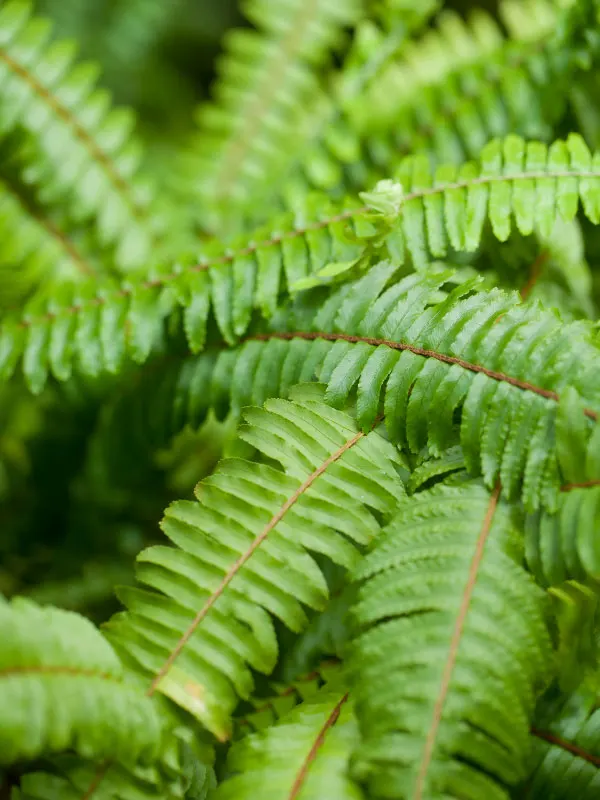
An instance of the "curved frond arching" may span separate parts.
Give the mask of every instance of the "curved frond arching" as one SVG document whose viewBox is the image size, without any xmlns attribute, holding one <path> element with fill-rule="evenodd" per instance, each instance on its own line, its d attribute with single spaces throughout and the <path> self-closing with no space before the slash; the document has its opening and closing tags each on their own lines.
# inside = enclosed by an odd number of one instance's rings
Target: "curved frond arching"
<svg viewBox="0 0 600 800">
<path fill-rule="evenodd" d="M 295 383 L 317 379 L 327 385 L 326 401 L 341 407 L 355 397 L 358 422 L 367 431 L 381 413 L 391 439 L 417 454 L 426 446 L 434 457 L 460 443 L 463 460 L 472 477 L 482 475 L 489 488 L 501 477 L 506 498 L 521 497 L 530 512 L 542 506 L 552 511 L 562 502 L 561 447 L 556 434 L 556 418 L 562 396 L 570 387 L 580 393 L 582 403 L 575 413 L 585 448 L 595 448 L 600 389 L 597 370 L 598 345 L 592 325 L 583 321 L 564 324 L 556 314 L 541 310 L 537 304 L 522 304 L 517 294 L 500 291 L 478 292 L 477 280 L 460 283 L 449 293 L 438 292 L 451 273 L 443 271 L 396 280 L 394 267 L 384 261 L 362 278 L 332 294 L 318 313 L 299 314 L 297 328 L 292 311 L 286 308 L 268 333 L 253 335 L 238 348 L 214 349 L 158 375 L 152 370 L 115 413 L 116 428 L 104 430 L 107 447 L 119 452 L 119 439 L 140 422 L 131 439 L 134 454 L 139 445 L 161 447 L 187 424 L 198 426 L 212 407 L 221 416 L 231 409 L 237 414 L 247 403 L 261 403 L 271 396 L 285 397 Z M 151 424 L 143 423 L 150 415 L 149 398 L 153 398 Z"/>
<path fill-rule="evenodd" d="M 62 205 L 76 221 L 93 221 L 102 244 L 114 246 L 116 262 L 124 269 L 144 267 L 154 257 L 161 226 L 166 220 L 157 211 L 153 191 L 140 172 L 141 146 L 132 133 L 133 119 L 128 111 L 109 110 L 109 95 L 104 91 L 94 88 L 97 71 L 91 64 L 73 65 L 74 49 L 71 43 L 62 41 L 49 44 L 49 23 L 31 16 L 29 3 L 24 0 L 9 0 L 0 11 L 0 129 L 8 133 L 18 126 L 31 135 L 36 145 L 26 172 L 26 179 L 40 187 L 42 201 Z"/>
<path fill-rule="evenodd" d="M 379 531 L 378 517 L 390 515 L 403 491 L 396 465 L 401 461 L 394 448 L 375 432 L 366 435 L 357 431 L 352 418 L 323 404 L 317 388 L 309 387 L 295 401 L 271 400 L 264 408 L 246 411 L 247 427 L 241 428 L 240 436 L 259 451 L 267 463 L 250 463 L 235 459 L 224 460 L 212 476 L 201 481 L 196 490 L 197 500 L 176 502 L 167 511 L 161 527 L 176 547 L 157 546 L 144 551 L 138 558 L 137 576 L 149 589 L 122 589 L 120 595 L 128 609 L 107 624 L 107 635 L 125 661 L 151 681 L 150 694 L 160 692 L 191 713 L 222 741 L 231 735 L 230 716 L 239 699 L 250 696 L 254 683 L 249 667 L 268 674 L 275 666 L 278 651 L 271 617 L 279 618 L 291 631 L 302 631 L 307 621 L 304 607 L 323 608 L 328 596 L 326 581 L 311 554 L 316 552 L 347 568 L 355 564 L 360 551 Z"/>
<path fill-rule="evenodd" d="M 350 659 L 351 688 L 363 741 L 356 755 L 358 772 L 367 784 L 371 797 L 410 800 L 459 796 L 509 798 L 509 790 L 526 776 L 529 732 L 536 696 L 552 676 L 552 657 L 542 594 L 521 566 L 519 522 L 499 497 L 499 486 L 491 494 L 474 484 L 456 488 L 440 488 L 406 499 L 373 550 L 358 566 L 354 577 L 361 582 L 358 602 L 354 609 L 356 634 Z"/>
<path fill-rule="evenodd" d="M 186 424 L 199 425 L 210 408 L 239 410 L 246 404 L 285 395 L 296 382 L 318 379 L 327 385 L 326 401 L 341 406 L 355 396 L 358 422 L 367 431 L 381 413 L 391 438 L 418 454 L 426 445 L 433 456 L 461 443 L 465 465 L 473 476 L 482 475 L 490 488 L 500 476 L 506 497 L 522 497 L 528 510 L 543 506 L 554 510 L 559 502 L 561 477 L 555 427 L 559 396 L 571 385 L 583 397 L 579 412 L 585 444 L 591 448 L 599 406 L 600 388 L 595 367 L 599 349 L 591 325 L 581 322 L 565 324 L 554 314 L 520 302 L 516 294 L 499 291 L 477 292 L 477 282 L 468 281 L 441 298 L 437 288 L 448 279 L 448 272 L 412 275 L 385 288 L 395 269 L 384 261 L 365 277 L 333 294 L 315 318 L 311 313 L 300 328 L 255 335 L 238 348 L 206 353 L 175 369 L 163 386 L 165 399 L 157 400 L 157 434 L 174 433 Z M 294 326 L 293 316 L 286 311 L 286 325 Z"/>
<path fill-rule="evenodd" d="M 115 758 L 130 763 L 142 758 L 149 759 L 155 755 L 160 737 L 160 722 L 151 702 L 124 680 L 124 671 L 112 648 L 88 620 L 76 614 L 51 607 L 41 607 L 25 599 L 16 599 L 10 603 L 0 599 L 0 701 L 3 709 L 0 721 L 0 764 L 6 765 L 59 751 L 72 750 L 87 758 Z"/>
<path fill-rule="evenodd" d="M 80 289 L 64 288 L 59 302 L 39 295 L 23 315 L 8 315 L 0 328 L 0 379 L 10 377 L 23 354 L 25 374 L 33 391 L 41 390 L 49 369 L 56 373 L 55 352 L 63 363 L 83 362 L 97 374 L 103 368 L 116 373 L 127 354 L 141 364 L 164 335 L 164 319 L 180 304 L 185 308 L 185 328 L 191 350 L 202 349 L 211 307 L 221 335 L 232 344 L 248 330 L 256 309 L 272 317 L 282 293 L 331 282 L 332 276 L 364 270 L 389 254 L 396 265 L 404 264 L 408 253 L 418 271 L 430 266 L 431 257 L 445 257 L 450 250 L 473 252 L 479 246 L 484 225 L 489 218 L 494 235 L 502 241 L 507 240 L 514 222 L 521 233 L 552 230 L 557 219 L 573 220 L 581 200 L 583 213 L 593 222 L 600 221 L 600 155 L 591 156 L 580 136 L 570 136 L 566 142 L 556 141 L 551 147 L 512 136 L 485 147 L 480 164 L 468 163 L 459 169 L 446 164 L 432 172 L 423 157 L 405 159 L 395 182 L 382 184 L 364 195 L 365 206 L 341 210 L 316 222 L 322 206 L 307 201 L 308 221 L 294 228 L 294 214 L 278 218 L 279 230 L 257 231 L 257 238 L 234 249 L 221 246 L 207 247 L 200 262 L 186 269 L 181 265 L 151 272 L 150 277 L 120 285 L 114 283 L 86 284 Z M 74 340 L 53 349 L 49 344 L 68 329 Z M 88 355 L 90 348 L 96 354 L 92 360 Z"/>
<path fill-rule="evenodd" d="M 591 436 L 597 414 L 599 386 L 593 368 L 598 352 L 592 329 L 584 323 L 563 324 L 555 314 L 519 302 L 516 295 L 499 291 L 476 292 L 476 282 L 461 283 L 439 303 L 437 288 L 447 279 L 447 274 L 433 272 L 427 277 L 410 276 L 382 291 L 394 269 L 383 263 L 354 285 L 332 297 L 309 327 L 321 329 L 267 334 L 256 339 L 293 341 L 285 362 L 287 376 L 293 370 L 313 369 L 317 378 L 328 385 L 326 397 L 331 404 L 343 403 L 355 389 L 359 423 L 367 428 L 378 413 L 385 412 L 385 424 L 393 440 L 405 444 L 417 454 L 426 444 L 434 455 L 455 444 L 461 443 L 466 465 L 472 476 L 481 474 L 490 488 L 500 477 L 507 497 L 521 494 L 528 509 L 542 504 L 555 508 L 560 484 L 554 426 L 559 395 L 568 385 L 576 388 L 584 399 L 581 412 L 586 438 Z"/>
<path fill-rule="evenodd" d="M 214 796 L 216 800 L 253 800 L 268 786 L 269 797 L 275 800 L 321 800 L 329 797 L 338 800 L 362 800 L 362 793 L 349 777 L 347 767 L 352 749 L 356 746 L 358 737 L 356 722 L 346 693 L 327 685 L 321 692 L 302 703 L 266 730 L 250 734 L 231 748 L 227 761 L 228 776 L 219 786 Z"/>
</svg>

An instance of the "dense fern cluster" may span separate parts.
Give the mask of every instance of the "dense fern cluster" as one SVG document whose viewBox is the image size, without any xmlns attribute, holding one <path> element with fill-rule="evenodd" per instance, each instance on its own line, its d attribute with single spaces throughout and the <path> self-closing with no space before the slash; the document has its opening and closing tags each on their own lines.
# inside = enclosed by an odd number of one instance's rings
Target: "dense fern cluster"
<svg viewBox="0 0 600 800">
<path fill-rule="evenodd" d="M 589 800 L 600 797 L 600 335 L 598 329 L 600 236 L 600 4 L 595 0 L 505 0 L 491 11 L 433 0 L 248 0 L 242 4 L 155 0 L 3 0 L 0 11 L 0 797 L 15 800 L 527 800 Z M 199 67 L 214 72 L 209 96 Z"/>
</svg>

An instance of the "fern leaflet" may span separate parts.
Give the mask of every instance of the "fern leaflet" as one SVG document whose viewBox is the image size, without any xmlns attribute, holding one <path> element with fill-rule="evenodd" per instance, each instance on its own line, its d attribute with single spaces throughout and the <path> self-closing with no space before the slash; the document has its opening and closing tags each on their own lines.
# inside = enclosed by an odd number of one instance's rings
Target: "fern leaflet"
<svg viewBox="0 0 600 800">
<path fill-rule="evenodd" d="M 459 488 L 441 488 L 407 499 L 373 550 L 356 569 L 355 578 L 362 582 L 354 616 L 357 631 L 350 660 L 353 692 L 363 743 L 357 755 L 359 770 L 373 797 L 421 800 L 454 796 L 508 798 L 510 789 L 526 775 L 529 728 L 537 694 L 551 676 L 552 660 L 544 616 L 543 594 L 521 568 L 518 520 L 499 500 L 499 487 L 490 495 L 475 484 Z"/>
<path fill-rule="evenodd" d="M 88 758 L 116 758 L 130 764 L 143 757 L 149 761 L 156 753 L 161 732 L 159 719 L 151 703 L 123 680 L 123 669 L 111 647 L 89 621 L 74 613 L 50 607 L 43 608 L 22 597 L 9 603 L 0 598 L 0 629 L 3 646 L 0 656 L 0 697 L 3 713 L 0 722 L 0 764 L 6 766 L 23 759 L 32 759 L 43 754 L 71 749 Z"/>
<path fill-rule="evenodd" d="M 312 389 L 304 401 L 270 401 L 263 410 L 247 411 L 248 426 L 239 432 L 243 439 L 282 467 L 227 460 L 196 488 L 197 501 L 176 502 L 168 510 L 161 527 L 176 547 L 157 546 L 142 552 L 138 559 L 138 578 L 153 590 L 122 589 L 120 595 L 129 610 L 110 621 L 106 633 L 126 662 L 151 679 L 150 694 L 159 691 L 193 714 L 221 740 L 231 735 L 230 715 L 239 697 L 248 698 L 254 682 L 248 666 L 267 674 L 275 666 L 277 651 L 271 615 L 298 632 L 308 623 L 303 606 L 322 608 L 327 598 L 327 587 L 321 572 L 310 553 L 319 553 L 348 568 L 356 563 L 358 547 L 366 545 L 380 528 L 372 510 L 389 516 L 403 490 L 396 468 L 399 456 L 377 433 L 358 433 L 351 418 L 324 405 Z M 228 516 L 221 513 L 227 502 Z"/>
</svg>

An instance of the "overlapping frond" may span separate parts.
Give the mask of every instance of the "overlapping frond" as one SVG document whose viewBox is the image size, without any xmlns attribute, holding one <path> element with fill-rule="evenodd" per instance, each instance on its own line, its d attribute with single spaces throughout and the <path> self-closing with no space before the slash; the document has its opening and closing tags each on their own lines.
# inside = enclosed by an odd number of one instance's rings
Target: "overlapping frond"
<svg viewBox="0 0 600 800">
<path fill-rule="evenodd" d="M 321 800 L 326 797 L 342 800 L 362 800 L 363 794 L 349 777 L 347 767 L 351 753 L 358 742 L 358 730 L 347 693 L 333 686 L 326 686 L 315 696 L 303 702 L 272 726 L 263 731 L 251 734 L 233 745 L 228 755 L 226 768 L 228 775 L 215 792 L 215 800 L 253 800 L 268 788 L 269 797 L 275 800 Z"/>
<path fill-rule="evenodd" d="M 157 546 L 144 551 L 138 558 L 137 578 L 150 589 L 122 589 L 120 595 L 128 610 L 108 623 L 107 635 L 125 661 L 152 682 L 150 693 L 162 692 L 199 719 L 217 737 L 224 740 L 231 734 L 230 716 L 240 698 L 250 697 L 254 683 L 250 668 L 269 674 L 278 659 L 273 616 L 293 631 L 300 632 L 307 622 L 304 607 L 323 608 L 328 596 L 326 580 L 311 553 L 318 553 L 347 568 L 355 564 L 360 551 L 379 531 L 378 517 L 390 515 L 403 491 L 397 468 L 400 459 L 394 448 L 376 433 L 359 433 L 351 417 L 326 406 L 317 387 L 309 387 L 295 401 L 271 400 L 264 408 L 246 411 L 247 427 L 240 429 L 241 438 L 259 451 L 267 463 L 227 459 L 196 490 L 197 500 L 176 502 L 167 511 L 161 528 L 176 547 Z"/>
<path fill-rule="evenodd" d="M 154 191 L 140 170 L 142 152 L 140 143 L 133 134 L 133 117 L 127 110 L 110 110 L 110 99 L 107 93 L 94 87 L 98 70 L 91 64 L 74 64 L 74 48 L 68 40 L 49 43 L 50 27 L 46 20 L 30 16 L 30 4 L 25 0 L 10 0 L 0 10 L 0 131 L 7 132 L 19 129 L 28 133 L 34 143 L 25 175 L 27 180 L 39 187 L 42 200 L 49 204 L 58 204 L 77 221 L 92 221 L 102 244 L 114 246 L 116 263 L 124 269 L 143 267 L 154 257 L 165 218 L 157 209 Z"/>
<path fill-rule="evenodd" d="M 513 510 L 499 499 L 499 486 L 491 495 L 476 483 L 458 488 L 440 488 L 408 498 L 369 554 L 354 573 L 361 586 L 354 616 L 357 631 L 350 658 L 351 688 L 363 741 L 357 752 L 357 769 L 373 797 L 415 800 L 461 797 L 505 799 L 526 774 L 530 727 L 536 697 L 552 674 L 550 641 L 545 622 L 543 594 L 522 568 L 521 529 Z"/>
<path fill-rule="evenodd" d="M 515 133 L 534 138 L 551 139 L 553 127 L 565 109 L 549 91 L 568 76 L 572 69 L 567 52 L 556 53 L 549 45 L 556 22 L 555 10 L 548 7 L 546 15 L 537 10 L 526 16 L 531 39 L 523 44 L 506 38 L 492 17 L 479 10 L 466 22 L 452 11 L 439 15 L 436 27 L 408 44 L 401 55 L 353 106 L 352 126 L 363 139 L 362 163 L 358 170 L 364 173 L 370 164 L 371 174 L 382 176 L 394 170 L 400 156 L 421 151 L 431 154 L 436 161 L 457 163 L 477 155 L 491 137 Z M 552 3 L 537 4 L 552 7 Z"/>
<path fill-rule="evenodd" d="M 438 16 L 436 26 L 418 39 L 407 40 L 407 35 L 422 24 L 422 18 L 414 19 L 415 6 L 394 8 L 394 25 L 378 31 L 370 21 L 357 28 L 355 47 L 332 82 L 333 99 L 324 95 L 313 100 L 305 125 L 287 133 L 286 148 L 277 163 L 272 151 L 273 173 L 255 184 L 252 196 L 261 208 L 249 208 L 251 217 L 263 212 L 277 197 L 289 203 L 312 187 L 334 194 L 359 189 L 393 173 L 404 156 L 425 151 L 436 163 L 458 163 L 477 156 L 490 138 L 511 133 L 549 140 L 566 107 L 566 87 L 563 101 L 557 104 L 557 86 L 566 86 L 578 68 L 578 50 L 563 41 L 561 48 L 554 46 L 554 32 L 562 15 L 557 3 L 536 0 L 520 11 L 510 8 L 505 16 L 520 27 L 519 36 L 507 40 L 492 17 L 479 10 L 466 22 L 455 13 L 446 11 Z M 427 13 L 428 6 L 420 6 L 418 10 Z"/>
<path fill-rule="evenodd" d="M 581 688 L 569 696 L 555 697 L 553 702 L 543 702 L 536 715 L 532 732 L 531 774 L 523 787 L 524 796 L 529 800 L 569 800 L 592 800 L 597 797 L 600 786 L 600 711 L 597 707 L 596 695 L 591 686 Z"/>
<path fill-rule="evenodd" d="M 159 755 L 149 764 L 127 766 L 114 762 L 99 762 L 88 761 L 68 755 L 55 758 L 51 763 L 52 771 L 27 773 L 20 779 L 20 789 L 13 789 L 12 800 L 203 800 L 207 800 L 210 791 L 215 788 L 216 782 L 213 767 L 197 757 L 192 744 L 192 732 L 183 728 L 168 731 L 164 737 Z"/>
<path fill-rule="evenodd" d="M 210 351 L 166 372 L 154 390 L 152 376 L 123 410 L 124 426 L 106 439 L 118 444 L 119 430 L 129 430 L 127 420 L 150 420 L 139 431 L 158 447 L 187 423 L 196 426 L 213 407 L 220 415 L 275 396 L 285 397 L 294 383 L 318 379 L 327 385 L 326 401 L 336 406 L 354 398 L 359 425 L 367 431 L 381 413 L 391 439 L 418 453 L 425 447 L 435 456 L 460 443 L 465 465 L 473 476 L 481 475 L 490 488 L 501 478 L 506 498 L 522 497 L 529 511 L 544 506 L 553 511 L 562 500 L 561 446 L 556 437 L 556 418 L 561 394 L 571 387 L 580 394 L 581 433 L 586 447 L 595 448 L 600 392 L 597 370 L 598 347 L 592 325 L 582 321 L 565 324 L 555 313 L 521 302 L 517 294 L 496 290 L 477 292 L 477 280 L 468 280 L 447 293 L 438 292 L 452 273 L 431 271 L 428 276 L 411 275 L 397 282 L 394 268 L 384 261 L 364 277 L 334 293 L 315 316 L 311 309 L 295 318 L 288 308 L 281 314 L 281 328 L 252 336 L 241 347 Z M 148 395 L 154 398 L 152 423 L 147 402 Z"/>
<path fill-rule="evenodd" d="M 600 522 L 600 433 L 597 425 L 590 426 L 582 416 L 583 400 L 571 386 L 564 394 L 557 414 L 557 452 L 561 478 L 561 490 L 556 509 L 539 511 L 529 516 L 526 523 L 526 550 L 529 567 L 540 583 L 547 586 L 556 586 L 567 580 L 585 581 L 588 577 L 600 581 L 600 551 L 598 545 L 598 533 Z"/>
<path fill-rule="evenodd" d="M 226 37 L 225 54 L 219 62 L 219 80 L 215 86 L 213 103 L 200 109 L 198 119 L 200 129 L 193 150 L 192 171 L 196 192 L 206 199 L 205 214 L 212 214 L 212 225 L 217 224 L 225 208 L 230 215 L 236 206 L 247 204 L 256 188 L 276 174 L 296 129 L 307 124 L 305 107 L 312 102 L 312 95 L 319 92 L 318 72 L 340 40 L 344 27 L 354 24 L 363 12 L 365 3 L 361 0 L 252 0 L 244 5 L 245 14 L 257 28 L 230 31 Z"/>
<path fill-rule="evenodd" d="M 62 288 L 49 299 L 38 295 L 22 315 L 8 315 L 0 329 L 0 379 L 11 375 L 22 356 L 25 378 L 36 392 L 44 385 L 49 369 L 57 378 L 70 373 L 73 363 L 94 375 L 103 368 L 116 373 L 127 355 L 142 363 L 163 335 L 165 316 L 181 305 L 185 311 L 185 329 L 192 351 L 202 348 L 211 310 L 221 335 L 231 344 L 248 330 L 256 310 L 271 317 L 282 293 L 331 282 L 332 278 L 363 269 L 389 255 L 399 267 L 409 256 L 417 270 L 425 270 L 432 257 L 442 258 L 452 250 L 472 251 L 478 248 L 487 219 L 496 238 L 506 241 L 514 223 L 521 233 L 552 230 L 557 219 L 573 220 L 581 201 L 583 213 L 594 223 L 600 219 L 600 155 L 591 155 L 580 137 L 572 136 L 549 147 L 512 136 L 486 146 L 479 164 L 468 163 L 459 168 L 447 165 L 432 172 L 424 157 L 405 159 L 394 183 L 379 185 L 374 192 L 364 194 L 365 205 L 320 218 L 321 205 L 308 201 L 305 215 L 287 214 L 276 221 L 277 227 L 255 232 L 254 240 L 206 248 L 199 263 L 186 269 L 181 266 L 153 270 L 150 277 L 120 285 L 105 282 Z"/>
<path fill-rule="evenodd" d="M 55 281 L 73 282 L 94 276 L 98 269 L 98 261 L 92 254 L 83 237 L 62 224 L 62 220 L 55 218 L 42 209 L 38 209 L 27 203 L 19 191 L 7 181 L 0 180 L 0 307 L 6 308 L 17 304 L 48 282 Z"/>
<path fill-rule="evenodd" d="M 26 599 L 15 599 L 10 603 L 0 598 L 0 703 L 3 709 L 0 721 L 0 764 L 7 765 L 60 751 L 73 750 L 88 758 L 116 758 L 127 763 L 155 756 L 160 736 L 160 722 L 150 701 L 124 680 L 124 671 L 112 648 L 88 620 L 74 613 L 51 607 L 43 608 Z"/>
<path fill-rule="evenodd" d="M 436 0 L 419 4 L 375 3 L 370 9 L 373 16 L 362 19 L 356 24 L 353 40 L 341 67 L 313 87 L 303 113 L 302 122 L 286 132 L 281 151 L 271 151 L 261 181 L 256 175 L 251 204 L 240 197 L 240 213 L 247 228 L 251 220 L 261 220 L 276 207 L 294 207 L 312 189 L 326 192 L 338 198 L 344 188 L 362 187 L 373 181 L 373 175 L 379 176 L 381 171 L 366 169 L 371 160 L 368 146 L 358 131 L 358 123 L 352 119 L 353 106 L 361 106 L 369 86 L 378 80 L 391 60 L 401 51 L 409 35 L 424 26 L 437 7 Z M 231 206 L 223 210 L 231 217 Z M 397 152 L 395 164 L 402 155 Z"/>
</svg>

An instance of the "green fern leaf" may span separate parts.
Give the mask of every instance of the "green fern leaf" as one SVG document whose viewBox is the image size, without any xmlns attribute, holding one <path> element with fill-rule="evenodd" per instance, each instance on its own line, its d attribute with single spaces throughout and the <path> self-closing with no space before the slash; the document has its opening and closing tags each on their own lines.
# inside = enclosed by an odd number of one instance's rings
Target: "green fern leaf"
<svg viewBox="0 0 600 800">
<path fill-rule="evenodd" d="M 398 175 L 402 190 L 396 219 L 373 210 L 381 205 L 378 198 L 368 194 L 369 206 L 344 210 L 314 223 L 320 203 L 307 202 L 309 217 L 295 228 L 293 215 L 285 215 L 268 239 L 257 240 L 233 250 L 221 246 L 207 247 L 202 262 L 186 269 L 181 266 L 152 270 L 149 277 L 119 286 L 114 283 L 84 284 L 80 288 L 64 290 L 65 301 L 50 303 L 43 295 L 34 299 L 24 316 L 8 315 L 0 329 L 0 379 L 10 377 L 23 353 L 28 352 L 29 371 L 41 379 L 29 385 L 39 391 L 48 365 L 48 346 L 54 326 L 68 318 L 76 336 L 68 358 L 97 372 L 104 368 L 116 372 L 127 355 L 142 363 L 164 338 L 164 320 L 179 305 L 184 306 L 190 346 L 195 350 L 203 345 L 210 306 L 225 341 L 233 343 L 247 331 L 256 308 L 271 317 L 285 285 L 288 292 L 309 276 L 320 284 L 319 271 L 331 263 L 351 263 L 364 270 L 390 253 L 396 265 L 403 265 L 407 249 L 417 269 L 429 268 L 431 254 L 442 257 L 451 248 L 470 251 L 479 247 L 484 224 L 488 216 L 496 236 L 504 240 L 511 231 L 513 214 L 520 233 L 530 233 L 536 227 L 551 232 L 558 218 L 573 219 L 580 199 L 586 216 L 593 222 L 600 221 L 600 156 L 592 156 L 578 136 L 555 142 L 549 149 L 539 142 L 527 143 L 513 136 L 486 146 L 479 165 L 467 164 L 457 171 L 453 166 L 439 167 L 434 176 L 422 158 L 406 159 Z M 95 359 L 87 357 L 88 348 L 98 349 L 98 336 L 103 346 Z M 351 232 L 350 223 L 358 228 L 359 238 Z"/>
<path fill-rule="evenodd" d="M 153 590 L 123 589 L 119 593 L 129 611 L 114 618 L 107 626 L 107 634 L 125 661 L 152 681 L 151 694 L 158 690 L 194 715 L 221 740 L 231 733 L 230 715 L 239 697 L 248 698 L 254 683 L 248 667 L 269 674 L 278 659 L 272 615 L 298 633 L 307 623 L 304 607 L 323 608 L 328 596 L 326 582 L 311 553 L 320 553 L 346 568 L 355 565 L 361 547 L 377 534 L 379 525 L 372 511 L 389 516 L 403 490 L 396 468 L 400 456 L 376 433 L 365 435 L 357 431 L 351 418 L 324 405 L 315 386 L 294 401 L 270 401 L 265 408 L 246 411 L 247 426 L 240 431 L 241 437 L 279 467 L 233 459 L 223 461 L 214 474 L 200 483 L 196 490 L 197 500 L 174 503 L 167 511 L 161 528 L 177 547 L 156 546 L 138 556 L 138 579 Z"/>
<path fill-rule="evenodd" d="M 238 349 L 204 354 L 174 373 L 172 387 L 179 416 L 168 416 L 171 401 L 166 399 L 162 413 L 168 430 L 187 421 L 197 425 L 211 408 L 240 410 L 244 405 L 273 396 L 284 396 L 296 382 L 318 379 L 327 385 L 326 401 L 341 406 L 355 397 L 358 421 L 365 431 L 382 412 L 391 439 L 419 454 L 425 446 L 433 457 L 460 443 L 466 468 L 474 476 L 482 475 L 489 488 L 501 477 L 506 498 L 522 497 L 527 509 L 556 508 L 561 498 L 560 458 L 555 426 L 560 396 L 570 385 L 580 393 L 585 446 L 592 452 L 600 390 L 594 365 L 599 355 L 592 326 L 582 322 L 564 324 L 554 313 L 520 302 L 516 294 L 499 291 L 476 292 L 477 282 L 467 281 L 441 297 L 438 290 L 450 273 L 432 271 L 428 277 L 412 275 L 397 282 L 394 268 L 384 261 L 356 283 L 345 285 L 323 305 L 317 316 L 298 314 L 299 328 L 256 335 Z M 288 308 L 282 327 L 293 327 L 296 323 Z"/>
<path fill-rule="evenodd" d="M 165 222 L 152 206 L 154 202 L 150 188 L 140 172 L 141 149 L 139 144 L 132 135 L 133 119 L 126 111 L 108 111 L 109 99 L 106 93 L 94 88 L 97 69 L 88 63 L 73 67 L 74 47 L 68 42 L 58 42 L 48 45 L 49 26 L 45 20 L 30 17 L 30 4 L 24 0 L 9 0 L 0 11 L 0 131 L 9 132 L 19 126 L 35 140 L 35 155 L 26 172 L 26 179 L 42 188 L 40 197 L 44 203 L 62 203 L 76 221 L 93 220 L 102 244 L 116 246 L 116 262 L 125 269 L 140 268 L 154 257 L 161 225 Z"/>
<path fill-rule="evenodd" d="M 526 550 L 529 567 L 540 583 L 546 586 L 557 586 L 568 580 L 585 581 L 589 578 L 600 581 L 600 554 L 597 543 L 597 532 L 600 519 L 600 432 L 597 425 L 591 425 L 582 413 L 585 403 L 571 386 L 564 394 L 559 405 L 556 424 L 557 454 L 562 486 L 555 509 L 539 511 L 528 516 L 526 523 Z"/>
<path fill-rule="evenodd" d="M 357 744 L 358 732 L 347 694 L 327 686 L 318 695 L 307 700 L 285 716 L 276 724 L 264 731 L 251 734 L 232 746 L 227 759 L 227 773 L 233 773 L 220 784 L 214 796 L 216 800 L 244 800 L 256 797 L 268 787 L 269 797 L 280 800 L 320 800 L 325 797 L 343 800 L 361 800 L 363 794 L 347 775 L 347 765 L 352 748 Z"/>
<path fill-rule="evenodd" d="M 12 800 L 81 800 L 86 797 L 96 800 L 185 800 L 206 800 L 216 784 L 213 768 L 198 760 L 190 743 L 190 732 L 183 729 L 176 729 L 164 737 L 159 756 L 152 763 L 127 767 L 121 764 L 104 762 L 100 764 L 82 760 L 69 755 L 56 758 L 52 762 L 53 772 L 30 772 L 21 777 L 19 789 L 13 790 Z"/>
<path fill-rule="evenodd" d="M 50 607 L 42 608 L 22 597 L 9 603 L 0 599 L 0 625 L 2 648 L 0 655 L 0 701 L 3 711 L 0 721 L 0 764 L 4 765 L 50 753 L 71 749 L 88 758 L 117 758 L 125 762 L 133 762 L 143 757 L 149 759 L 155 754 L 160 734 L 159 720 L 150 701 L 123 680 L 123 670 L 112 649 L 88 620 L 76 614 Z"/>
<path fill-rule="evenodd" d="M 537 713 L 532 733 L 533 749 L 531 775 L 524 784 L 524 792 L 528 800 L 568 800 L 575 797 L 579 800 L 592 800 L 597 797 L 600 786 L 600 712 L 597 708 L 596 693 L 589 687 L 583 687 L 572 694 L 551 697 L 550 703 L 545 697 Z"/>
<path fill-rule="evenodd" d="M 354 24 L 363 12 L 363 0 L 252 0 L 244 4 L 245 14 L 259 30 L 233 30 L 226 38 L 226 53 L 219 65 L 219 81 L 215 87 L 213 104 L 200 108 L 198 116 L 199 132 L 191 148 L 189 170 L 204 201 L 204 213 L 213 215 L 207 220 L 213 227 L 235 214 L 236 207 L 248 204 L 262 183 L 268 183 L 277 173 L 295 130 L 307 124 L 304 108 L 319 91 L 317 72 L 341 38 L 344 27 Z"/>
<path fill-rule="evenodd" d="M 350 127 L 359 140 L 358 167 L 347 172 L 351 186 L 358 187 L 394 172 L 399 159 L 409 154 L 425 152 L 438 163 L 459 163 L 468 158 L 475 158 L 491 138 L 513 133 L 549 141 L 564 107 L 556 98 L 561 96 L 559 86 L 566 86 L 575 69 L 572 49 L 553 47 L 553 36 L 560 13 L 555 3 L 542 0 L 520 14 L 519 32 L 507 40 L 493 18 L 477 8 L 466 21 L 452 11 L 444 11 L 436 18 L 436 25 L 420 38 L 409 42 L 402 52 L 351 106 Z"/>
<path fill-rule="evenodd" d="M 360 564 L 354 575 L 362 583 L 354 615 L 357 632 L 350 655 L 352 690 L 363 741 L 357 753 L 357 768 L 373 797 L 424 800 L 460 797 L 509 798 L 509 790 L 526 775 L 529 728 L 537 694 L 550 677 L 552 665 L 549 637 L 545 625 L 543 596 L 521 567 L 519 524 L 510 508 L 499 501 L 499 488 L 491 496 L 477 484 L 456 488 L 435 489 L 406 500 L 373 551 Z"/>
</svg>

